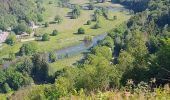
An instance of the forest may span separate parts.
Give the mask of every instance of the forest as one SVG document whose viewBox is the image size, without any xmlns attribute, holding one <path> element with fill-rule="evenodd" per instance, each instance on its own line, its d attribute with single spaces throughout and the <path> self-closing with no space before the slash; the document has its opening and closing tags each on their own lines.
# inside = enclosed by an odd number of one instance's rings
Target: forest
<svg viewBox="0 0 170 100">
<path fill-rule="evenodd" d="M 5 49 L 0 50 L 0 61 L 2 68 L 0 66 L 0 99 L 5 100 L 87 100 L 166 100 L 170 100 L 170 17 L 170 0 L 96 0 L 16 0 L 0 0 L 0 30 L 10 32 L 3 46 Z M 30 34 L 35 33 L 34 36 L 35 40 L 27 42 L 18 42 L 16 36 L 23 32 L 26 32 Z M 128 10 L 123 11 L 123 10 L 113 12 L 109 8 L 116 7 L 116 5 L 121 8 L 122 6 Z M 36 25 L 39 25 L 39 28 L 31 30 L 30 22 L 35 22 Z M 77 48 L 86 48 L 81 45 L 79 45 L 81 40 L 86 45 L 87 50 Z M 97 40 L 97 36 L 102 34 L 105 33 L 103 39 Z M 9 66 L 3 69 L 3 64 L 8 65 Z M 89 44 L 95 42 L 94 46 L 89 46 Z M 9 60 L 7 64 L 5 59 Z M 82 9 L 86 7 L 89 9 Z"/>
</svg>

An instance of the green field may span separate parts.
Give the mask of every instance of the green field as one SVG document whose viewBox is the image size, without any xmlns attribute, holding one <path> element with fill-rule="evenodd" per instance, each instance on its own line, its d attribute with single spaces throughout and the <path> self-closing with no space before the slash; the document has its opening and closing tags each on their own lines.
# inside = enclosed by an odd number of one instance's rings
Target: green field
<svg viewBox="0 0 170 100">
<path fill-rule="evenodd" d="M 49 74 L 53 75 L 57 70 L 60 70 L 66 67 L 72 67 L 74 63 L 75 64 L 78 60 L 79 61 L 83 58 L 83 54 L 76 54 L 78 55 L 71 56 L 71 57 L 56 61 L 56 62 L 50 64 L 49 73 Z"/>
</svg>

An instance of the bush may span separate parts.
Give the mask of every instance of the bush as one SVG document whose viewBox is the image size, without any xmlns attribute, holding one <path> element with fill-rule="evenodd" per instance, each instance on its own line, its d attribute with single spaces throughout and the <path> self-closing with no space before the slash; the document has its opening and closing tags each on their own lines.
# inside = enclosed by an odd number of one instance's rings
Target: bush
<svg viewBox="0 0 170 100">
<path fill-rule="evenodd" d="M 59 33 L 58 32 L 57 30 L 53 30 L 52 34 L 50 35 L 55 36 Z"/>
<path fill-rule="evenodd" d="M 84 28 L 79 28 L 78 30 L 78 34 L 85 34 L 85 32 Z"/>
<path fill-rule="evenodd" d="M 4 83 L 6 84 L 3 84 L 3 89 L 4 93 L 7 93 L 11 92 L 11 88 L 9 87 L 8 83 Z"/>
<path fill-rule="evenodd" d="M 84 42 L 87 43 L 88 43 L 92 42 L 93 38 L 90 36 L 85 36 L 84 38 Z"/>
<path fill-rule="evenodd" d="M 87 25 L 90 25 L 91 24 L 91 20 L 88 20 L 87 23 Z"/>
<path fill-rule="evenodd" d="M 37 52 L 38 48 L 37 49 L 38 45 L 36 42 L 31 42 L 29 43 L 23 44 L 20 49 L 19 54 L 20 55 L 22 56 L 27 55 L 32 55 Z"/>
<path fill-rule="evenodd" d="M 61 16 L 58 15 L 54 17 L 56 18 L 54 19 L 58 24 L 62 23 L 63 20 Z"/>
<path fill-rule="evenodd" d="M 94 25 L 94 29 L 96 29 L 101 28 L 100 23 L 98 22 Z"/>
<path fill-rule="evenodd" d="M 56 57 L 56 53 L 54 52 L 50 52 L 49 54 L 49 58 L 52 63 L 56 61 L 57 60 Z"/>
<path fill-rule="evenodd" d="M 50 38 L 48 34 L 46 32 L 44 35 L 43 33 L 42 40 L 43 41 L 49 41 Z"/>
<path fill-rule="evenodd" d="M 51 1 L 49 1 L 49 4 L 53 4 L 53 2 Z"/>
<path fill-rule="evenodd" d="M 49 27 L 49 23 L 47 21 L 45 24 L 45 27 Z"/>
<path fill-rule="evenodd" d="M 14 45 L 16 41 L 16 37 L 15 33 L 11 33 L 7 38 L 5 42 L 9 45 Z"/>
<path fill-rule="evenodd" d="M 117 20 L 117 16 L 113 16 L 113 20 Z"/>
<path fill-rule="evenodd" d="M 37 14 L 37 18 L 38 22 L 42 22 L 44 19 L 43 20 L 43 15 L 41 14 Z"/>
</svg>

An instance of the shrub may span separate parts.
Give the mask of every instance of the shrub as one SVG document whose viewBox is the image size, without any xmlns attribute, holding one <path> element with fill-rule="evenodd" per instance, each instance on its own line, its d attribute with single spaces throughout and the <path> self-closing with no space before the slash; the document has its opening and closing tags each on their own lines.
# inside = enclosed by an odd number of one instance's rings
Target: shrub
<svg viewBox="0 0 170 100">
<path fill-rule="evenodd" d="M 44 35 L 43 33 L 42 40 L 43 41 L 49 41 L 50 38 L 48 34 L 46 32 Z"/>
<path fill-rule="evenodd" d="M 52 35 L 52 36 L 56 36 L 58 33 L 58 31 L 57 30 L 53 30 Z"/>
<path fill-rule="evenodd" d="M 101 28 L 100 23 L 98 21 L 94 26 L 93 28 L 96 29 Z"/>
<path fill-rule="evenodd" d="M 11 88 L 9 87 L 8 83 L 4 83 L 6 84 L 3 84 L 3 89 L 4 93 L 7 93 L 11 92 Z"/>
<path fill-rule="evenodd" d="M 49 23 L 47 22 L 45 22 L 45 27 L 49 27 Z"/>
<path fill-rule="evenodd" d="M 23 56 L 26 55 L 30 55 L 28 56 L 32 55 L 37 52 L 38 48 L 37 49 L 38 45 L 36 42 L 31 42 L 29 43 L 23 44 L 20 49 L 19 54 L 19 55 Z"/>
<path fill-rule="evenodd" d="M 56 57 L 56 53 L 54 52 L 50 52 L 49 54 L 49 58 L 52 63 L 56 61 L 57 60 Z"/>
<path fill-rule="evenodd" d="M 49 4 L 53 4 L 53 2 L 51 1 L 49 1 Z"/>
<path fill-rule="evenodd" d="M 62 23 L 63 20 L 61 16 L 58 15 L 54 17 L 56 18 L 54 19 L 58 24 Z"/>
<path fill-rule="evenodd" d="M 85 34 L 85 32 L 84 28 L 79 28 L 78 30 L 78 34 Z"/>
<path fill-rule="evenodd" d="M 84 42 L 87 43 L 88 43 L 92 42 L 93 38 L 90 36 L 85 36 L 84 38 Z"/>
<path fill-rule="evenodd" d="M 9 45 L 14 45 L 16 41 L 16 37 L 15 33 L 11 33 L 7 38 L 5 42 Z"/>
<path fill-rule="evenodd" d="M 90 25 L 91 24 L 91 20 L 88 20 L 87 23 L 87 25 Z"/>
</svg>

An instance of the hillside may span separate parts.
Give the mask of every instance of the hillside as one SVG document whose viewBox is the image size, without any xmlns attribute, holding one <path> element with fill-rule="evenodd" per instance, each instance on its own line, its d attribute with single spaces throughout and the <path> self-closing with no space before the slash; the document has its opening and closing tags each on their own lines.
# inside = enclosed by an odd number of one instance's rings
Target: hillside
<svg viewBox="0 0 170 100">
<path fill-rule="evenodd" d="M 5 100 L 7 99 L 12 100 L 18 99 L 25 100 L 103 100 L 170 100 L 170 20 L 170 0 L 111 0 L 111 2 L 106 0 L 51 0 L 41 1 L 37 4 L 43 6 L 44 10 L 40 13 L 44 18 L 38 24 L 38 28 L 32 30 L 35 36 L 23 38 L 25 40 L 34 39 L 26 42 L 18 41 L 15 36 L 16 32 L 17 31 L 11 32 L 6 42 L 2 44 L 2 48 L 0 54 L 0 62 L 2 67 L 0 70 L 0 99 Z M 19 21 L 19 25 L 23 32 L 27 32 L 27 30 L 22 30 L 23 26 L 28 25 L 27 21 L 25 19 L 25 24 Z"/>
</svg>

